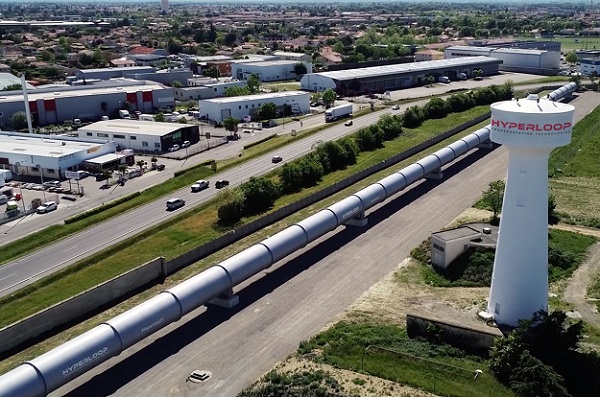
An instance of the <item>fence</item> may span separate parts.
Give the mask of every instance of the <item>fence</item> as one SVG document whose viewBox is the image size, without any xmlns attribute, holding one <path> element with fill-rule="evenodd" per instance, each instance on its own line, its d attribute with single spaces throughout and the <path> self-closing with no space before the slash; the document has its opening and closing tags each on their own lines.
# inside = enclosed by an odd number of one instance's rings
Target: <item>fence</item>
<svg viewBox="0 0 600 397">
<path fill-rule="evenodd" d="M 170 275 L 231 244 L 302 209 L 336 193 L 371 175 L 396 164 L 452 136 L 461 131 L 487 119 L 491 113 L 487 113 L 430 139 L 387 160 L 360 171 L 344 179 L 283 207 L 268 213 L 254 221 L 232 230 L 214 240 L 193 249 L 175 258 L 166 261 L 162 258 L 158 258 L 63 302 L 0 330 L 0 353 L 24 343 L 68 322 L 81 317 L 103 305 L 118 299 L 136 289 Z"/>
</svg>

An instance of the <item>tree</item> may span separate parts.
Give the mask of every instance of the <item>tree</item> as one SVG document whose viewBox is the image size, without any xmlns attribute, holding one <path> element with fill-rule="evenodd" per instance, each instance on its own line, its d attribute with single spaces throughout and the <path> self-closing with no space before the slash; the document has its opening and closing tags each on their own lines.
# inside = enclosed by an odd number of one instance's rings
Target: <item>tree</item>
<svg viewBox="0 0 600 397">
<path fill-rule="evenodd" d="M 154 116 L 154 121 L 157 122 L 165 122 L 165 117 L 163 113 L 160 112 L 155 115 Z"/>
<path fill-rule="evenodd" d="M 13 91 L 22 90 L 22 85 L 19 83 L 15 84 L 12 84 L 5 86 L 5 88 L 1 90 L 3 91 Z"/>
<path fill-rule="evenodd" d="M 427 75 L 426 78 L 427 86 L 430 87 L 435 83 L 435 77 L 432 75 Z"/>
<path fill-rule="evenodd" d="M 300 62 L 294 65 L 294 71 L 297 76 L 299 76 L 303 75 L 307 73 L 307 68 L 305 64 Z"/>
<path fill-rule="evenodd" d="M 283 191 L 287 193 L 293 193 L 298 191 L 302 188 L 302 184 L 303 174 L 302 169 L 298 162 L 291 162 L 283 165 L 280 172 L 280 181 Z"/>
<path fill-rule="evenodd" d="M 219 69 L 215 66 L 212 66 L 204 71 L 204 74 L 205 76 L 214 78 L 218 80 L 219 76 L 220 78 L 220 73 Z"/>
<path fill-rule="evenodd" d="M 328 107 L 333 106 L 335 102 L 337 94 L 336 93 L 333 89 L 328 89 L 323 92 L 322 98 L 327 108 Z"/>
<path fill-rule="evenodd" d="M 249 76 L 247 80 L 246 87 L 248 90 L 250 94 L 258 94 L 260 91 L 260 86 L 261 84 L 260 79 L 258 74 L 254 73 Z"/>
<path fill-rule="evenodd" d="M 483 192 L 482 201 L 492 210 L 493 214 L 493 219 L 495 222 L 498 218 L 498 214 L 501 212 L 505 187 L 505 182 L 502 180 L 497 180 L 490 183 L 488 189 Z"/>
<path fill-rule="evenodd" d="M 475 80 L 481 80 L 483 72 L 481 69 L 476 69 L 472 71 L 472 75 L 473 74 Z"/>
<path fill-rule="evenodd" d="M 565 61 L 570 64 L 573 65 L 577 63 L 578 61 L 578 57 L 575 51 L 571 51 L 565 55 Z"/>
<path fill-rule="evenodd" d="M 225 88 L 224 95 L 227 97 L 243 96 L 251 94 L 248 88 L 247 87 L 243 87 L 231 86 L 233 87 L 229 87 Z"/>
<path fill-rule="evenodd" d="M 27 119 L 25 112 L 22 111 L 14 113 L 10 118 L 10 121 L 11 127 L 15 129 L 16 130 L 20 130 L 25 128 L 28 126 Z"/>
<path fill-rule="evenodd" d="M 232 132 L 237 132 L 238 128 L 238 124 L 240 123 L 240 119 L 233 117 L 229 117 L 223 120 L 223 124 L 226 130 Z"/>
<path fill-rule="evenodd" d="M 275 201 L 280 195 L 280 189 L 277 183 L 270 179 L 265 177 L 252 177 L 248 182 L 242 184 L 241 188 L 244 193 L 246 199 L 245 202 L 245 213 L 250 214 L 256 214 L 267 210 L 272 207 Z"/>
<path fill-rule="evenodd" d="M 229 225 L 237 223 L 243 216 L 245 208 L 245 197 L 242 189 L 224 189 L 217 196 L 217 202 L 220 203 L 218 210 L 218 216 L 220 224 Z"/>
<path fill-rule="evenodd" d="M 271 102 L 270 102 L 262 104 L 259 108 L 258 113 L 259 118 L 265 120 L 276 118 L 277 114 L 277 108 L 275 104 Z"/>
<path fill-rule="evenodd" d="M 548 198 L 548 223 L 551 224 L 557 224 L 558 222 L 558 218 L 555 211 L 556 209 L 556 203 L 555 196 L 553 193 L 549 193 Z"/>
<path fill-rule="evenodd" d="M 564 378 L 557 373 L 552 368 L 530 354 L 526 349 L 521 355 L 518 364 L 510 378 L 510 387 L 515 393 L 516 397 L 536 397 L 540 396 L 549 397 L 571 397 L 564 385 Z"/>
</svg>

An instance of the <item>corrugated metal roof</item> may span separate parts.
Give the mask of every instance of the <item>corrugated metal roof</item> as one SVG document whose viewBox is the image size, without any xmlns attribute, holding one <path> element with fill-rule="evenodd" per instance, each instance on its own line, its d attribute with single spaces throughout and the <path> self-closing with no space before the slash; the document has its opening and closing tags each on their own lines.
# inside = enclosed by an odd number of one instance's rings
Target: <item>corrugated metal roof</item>
<svg viewBox="0 0 600 397">
<path fill-rule="evenodd" d="M 149 121 L 128 120 L 124 119 L 115 119 L 97 122 L 84 127 L 79 128 L 78 131 L 89 132 L 114 133 L 121 133 L 147 135 L 162 136 L 176 131 L 185 127 L 190 127 L 190 125 L 185 125 L 178 123 L 159 122 Z"/>
<path fill-rule="evenodd" d="M 488 63 L 502 64 L 502 61 L 493 58 L 481 56 L 456 58 L 429 61 L 389 65 L 337 71 L 315 73 L 315 75 L 323 76 L 340 81 L 341 80 L 351 80 L 357 78 L 376 77 L 397 74 L 428 71 L 446 67 L 457 67 L 477 65 Z"/>
</svg>

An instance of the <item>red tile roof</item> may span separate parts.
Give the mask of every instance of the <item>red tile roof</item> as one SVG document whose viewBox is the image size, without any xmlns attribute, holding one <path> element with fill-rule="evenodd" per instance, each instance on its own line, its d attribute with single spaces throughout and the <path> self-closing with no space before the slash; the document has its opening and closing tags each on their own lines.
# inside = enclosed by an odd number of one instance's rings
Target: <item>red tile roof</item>
<svg viewBox="0 0 600 397">
<path fill-rule="evenodd" d="M 156 49 L 143 46 L 138 46 L 140 47 L 136 47 L 129 50 L 129 54 L 136 55 L 148 55 L 154 53 L 155 50 Z"/>
</svg>

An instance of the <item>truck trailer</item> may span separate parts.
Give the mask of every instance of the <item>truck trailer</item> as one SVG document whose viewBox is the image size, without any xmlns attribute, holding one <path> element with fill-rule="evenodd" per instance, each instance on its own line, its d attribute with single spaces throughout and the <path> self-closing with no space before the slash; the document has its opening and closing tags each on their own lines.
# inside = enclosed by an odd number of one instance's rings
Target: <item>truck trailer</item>
<svg viewBox="0 0 600 397">
<path fill-rule="evenodd" d="M 339 120 L 339 119 L 352 116 L 353 107 L 352 104 L 346 104 L 338 106 L 325 110 L 325 121 L 328 122 Z"/>
</svg>

